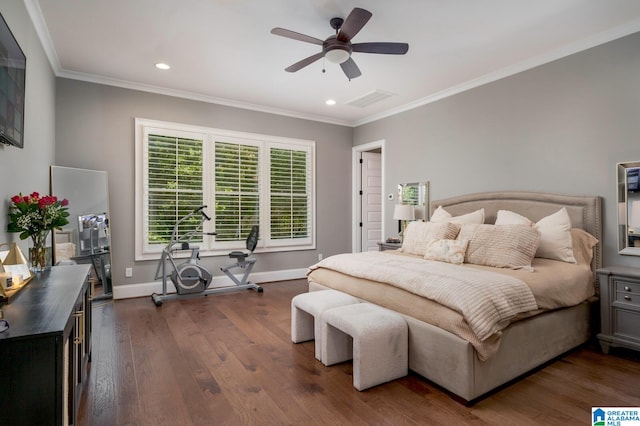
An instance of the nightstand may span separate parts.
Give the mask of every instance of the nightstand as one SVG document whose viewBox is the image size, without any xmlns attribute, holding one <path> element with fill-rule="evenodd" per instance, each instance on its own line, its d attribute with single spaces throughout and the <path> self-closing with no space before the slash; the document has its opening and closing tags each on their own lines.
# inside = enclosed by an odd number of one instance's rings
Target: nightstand
<svg viewBox="0 0 640 426">
<path fill-rule="evenodd" d="M 596 270 L 599 278 L 600 293 L 601 332 L 597 336 L 604 353 L 608 353 L 610 347 L 623 347 L 640 351 L 640 269 L 636 268 L 619 266 L 612 266 Z"/>
<path fill-rule="evenodd" d="M 396 250 L 402 247 L 402 243 L 396 243 L 382 242 L 378 242 L 379 251 L 392 250 Z"/>
</svg>

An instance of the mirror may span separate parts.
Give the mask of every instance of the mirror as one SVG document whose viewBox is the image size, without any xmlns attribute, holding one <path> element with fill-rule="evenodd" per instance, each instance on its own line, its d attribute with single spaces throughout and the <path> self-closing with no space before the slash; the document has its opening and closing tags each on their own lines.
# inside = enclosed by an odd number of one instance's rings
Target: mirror
<svg viewBox="0 0 640 426">
<path fill-rule="evenodd" d="M 407 204 L 415 206 L 415 219 L 418 220 L 428 221 L 430 217 L 429 204 L 429 181 L 424 182 L 404 183 L 398 184 L 398 204 Z"/>
<path fill-rule="evenodd" d="M 617 164 L 618 206 L 618 242 L 620 254 L 640 256 L 640 183 L 639 179 L 640 167 L 640 161 L 636 162 L 622 163 Z"/>
<path fill-rule="evenodd" d="M 55 166 L 50 167 L 50 178 L 51 194 L 61 199 L 65 198 L 69 200 L 69 223 L 60 230 L 55 230 L 53 240 L 54 264 L 75 263 L 91 263 L 93 267 L 92 275 L 96 280 L 96 295 L 93 299 L 110 298 L 112 294 L 109 222 L 108 189 L 108 177 L 106 171 L 101 171 Z"/>
</svg>

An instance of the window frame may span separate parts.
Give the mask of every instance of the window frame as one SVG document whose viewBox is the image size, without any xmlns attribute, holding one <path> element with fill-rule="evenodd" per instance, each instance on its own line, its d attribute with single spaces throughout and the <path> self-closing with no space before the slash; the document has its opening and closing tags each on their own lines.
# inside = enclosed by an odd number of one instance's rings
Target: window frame
<svg viewBox="0 0 640 426">
<path fill-rule="evenodd" d="M 203 203 L 209 207 L 205 210 L 212 219 L 204 224 L 203 232 L 215 232 L 215 141 L 254 145 L 259 147 L 259 214 L 260 238 L 255 252 L 266 252 L 312 250 L 316 248 L 316 184 L 315 141 L 235 131 L 176 123 L 140 118 L 135 118 L 135 260 L 159 260 L 163 245 L 151 245 L 146 243 L 148 212 L 148 189 L 147 185 L 148 169 L 148 137 L 150 133 L 174 137 L 203 138 Z M 307 167 L 308 191 L 308 223 L 310 236 L 302 239 L 271 239 L 270 221 L 271 217 L 270 192 L 270 146 L 281 148 L 306 151 L 309 163 Z M 201 256 L 212 256 L 227 255 L 230 250 L 245 249 L 245 241 L 233 241 L 217 242 L 214 237 L 205 236 L 203 242 L 199 242 Z"/>
</svg>

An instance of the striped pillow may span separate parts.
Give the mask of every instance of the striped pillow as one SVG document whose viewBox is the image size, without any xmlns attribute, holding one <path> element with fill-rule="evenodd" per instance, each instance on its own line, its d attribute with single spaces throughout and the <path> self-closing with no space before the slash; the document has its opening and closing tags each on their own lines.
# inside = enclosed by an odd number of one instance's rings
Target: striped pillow
<svg viewBox="0 0 640 426">
<path fill-rule="evenodd" d="M 431 241 L 437 239 L 455 239 L 461 225 L 450 223 L 438 223 L 414 221 L 409 223 L 404 233 L 401 251 L 406 253 L 424 256 L 427 251 L 428 246 Z"/>
<path fill-rule="evenodd" d="M 465 258 L 466 263 L 515 269 L 525 268 L 531 270 L 531 263 L 535 255 L 540 238 L 539 231 L 528 225 L 513 225 L 463 224 L 457 239 L 462 240 L 467 239 L 469 242 Z"/>
</svg>

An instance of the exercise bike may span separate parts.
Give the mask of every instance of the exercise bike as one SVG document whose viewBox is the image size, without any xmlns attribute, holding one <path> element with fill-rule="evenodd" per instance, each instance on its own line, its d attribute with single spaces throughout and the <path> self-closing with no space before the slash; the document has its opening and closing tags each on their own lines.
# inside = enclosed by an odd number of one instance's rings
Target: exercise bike
<svg viewBox="0 0 640 426">
<path fill-rule="evenodd" d="M 212 281 L 212 275 L 205 267 L 198 263 L 199 259 L 199 246 L 189 244 L 195 235 L 216 235 L 215 232 L 202 232 L 203 223 L 212 219 L 204 212 L 205 206 L 201 206 L 191 212 L 178 221 L 174 226 L 169 243 L 163 250 L 155 275 L 156 280 L 162 278 L 162 294 L 152 293 L 152 299 L 157 306 L 161 306 L 164 301 L 168 300 L 220 293 L 245 289 L 253 289 L 261 293 L 263 289 L 259 286 L 246 280 L 256 260 L 251 255 L 257 244 L 258 236 L 258 227 L 254 225 L 247 239 L 247 248 L 251 252 L 236 251 L 229 253 L 230 257 L 236 258 L 236 264 L 220 269 L 228 275 L 236 285 L 224 287 L 209 288 Z M 180 225 L 198 214 L 201 219 L 196 227 L 182 235 L 179 234 Z M 191 251 L 189 259 L 177 265 L 174 253 L 178 251 Z M 245 270 L 242 280 L 238 280 L 229 270 L 238 267 Z M 176 294 L 167 294 L 167 278 L 170 278 L 176 289 Z"/>
</svg>

